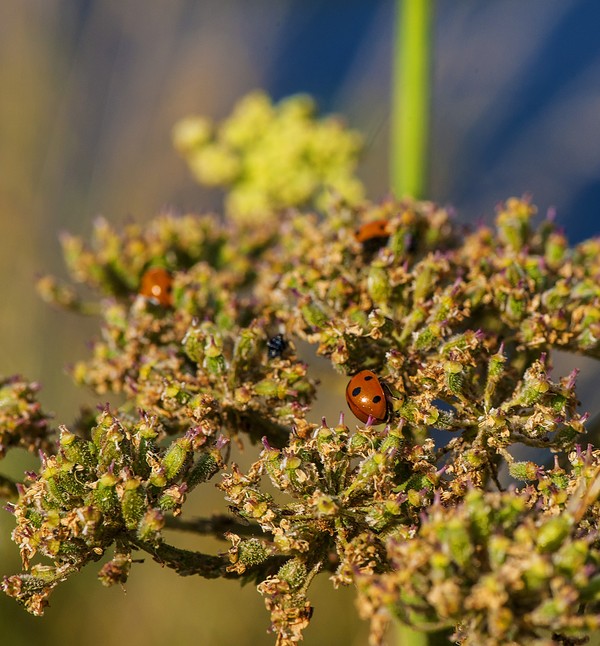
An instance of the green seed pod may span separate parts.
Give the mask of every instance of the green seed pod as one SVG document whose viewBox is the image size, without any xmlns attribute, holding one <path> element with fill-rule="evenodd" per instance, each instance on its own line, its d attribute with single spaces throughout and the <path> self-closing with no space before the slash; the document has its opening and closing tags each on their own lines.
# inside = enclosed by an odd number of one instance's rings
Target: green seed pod
<svg viewBox="0 0 600 646">
<path fill-rule="evenodd" d="M 256 383 L 255 383 L 253 388 L 255 393 L 258 395 L 266 397 L 277 397 L 279 393 L 280 389 L 280 385 L 277 381 L 270 379 L 264 379 Z"/>
<path fill-rule="evenodd" d="M 79 472 L 77 471 L 77 467 L 73 463 L 66 461 L 61 464 L 60 470 L 58 477 L 60 480 L 61 486 L 70 497 L 81 497 L 86 494 L 87 490 L 85 483 L 80 480 L 78 476 L 83 476 L 83 471 Z"/>
<path fill-rule="evenodd" d="M 539 468 L 535 463 L 528 461 L 516 462 L 508 465 L 509 473 L 515 479 L 523 481 L 529 481 L 537 479 Z"/>
<path fill-rule="evenodd" d="M 436 321 L 419 331 L 413 344 L 416 350 L 422 351 L 430 349 L 438 345 L 442 338 L 443 329 L 441 324 Z"/>
<path fill-rule="evenodd" d="M 505 369 L 506 357 L 501 349 L 499 352 L 491 356 L 488 363 L 488 370 L 486 384 L 484 394 L 484 400 L 485 408 L 488 409 L 492 406 L 492 398 L 496 390 L 498 384 L 505 373 Z"/>
<path fill-rule="evenodd" d="M 137 525 L 137 535 L 140 540 L 156 544 L 162 542 L 161 530 L 164 526 L 164 518 L 161 512 L 156 509 L 150 509 L 145 512 Z M 135 527 L 127 527 L 130 529 L 135 529 Z"/>
<path fill-rule="evenodd" d="M 222 375 L 226 373 L 227 367 L 225 359 L 223 355 L 219 355 L 217 356 L 206 356 L 204 360 L 203 365 L 209 373 L 216 375 Z"/>
<path fill-rule="evenodd" d="M 553 269 L 558 267 L 563 263 L 568 246 L 565 236 L 554 231 L 547 239 L 544 252 L 544 258 L 549 267 Z"/>
<path fill-rule="evenodd" d="M 253 357 L 259 354 L 259 337 L 257 331 L 251 328 L 240 330 L 240 332 L 236 340 L 233 356 L 234 356 L 234 361 L 244 363 L 249 361 Z"/>
<path fill-rule="evenodd" d="M 141 519 L 146 511 L 146 499 L 141 482 L 137 479 L 133 478 L 126 481 L 121 501 L 121 508 L 126 528 L 130 530 L 136 529 Z"/>
<path fill-rule="evenodd" d="M 515 198 L 510 198 L 506 203 L 504 210 L 499 213 L 496 220 L 500 240 L 509 248 L 515 251 L 520 251 L 527 242 L 531 234 L 530 229 L 530 221 L 536 210 L 533 206 L 523 200 L 519 200 Z"/>
<path fill-rule="evenodd" d="M 164 512 L 171 512 L 175 515 L 179 514 L 181 510 L 181 507 L 185 500 L 185 494 L 186 486 L 174 485 L 165 491 L 164 492 L 158 502 L 159 509 Z"/>
<path fill-rule="evenodd" d="M 157 431 L 150 427 L 146 427 L 138 431 L 136 439 L 137 441 L 137 449 L 135 453 L 135 458 L 133 464 L 134 473 L 143 479 L 147 479 L 150 473 L 151 469 L 148 457 L 156 452 L 156 445 L 155 440 L 158 435 Z"/>
<path fill-rule="evenodd" d="M 509 294 L 505 304 L 505 311 L 507 315 L 513 323 L 518 323 L 524 318 L 526 314 L 527 302 L 523 294 L 515 292 Z"/>
<path fill-rule="evenodd" d="M 182 437 L 171 443 L 161 462 L 167 482 L 179 475 L 189 459 L 192 453 L 192 445 L 191 440 L 187 437 Z"/>
<path fill-rule="evenodd" d="M 238 550 L 238 560 L 247 567 L 252 567 L 258 565 L 263 562 L 268 558 L 269 554 L 263 542 L 258 539 L 249 539 L 240 542 Z"/>
<path fill-rule="evenodd" d="M 116 490 L 116 485 L 118 481 L 117 477 L 111 473 L 106 473 L 99 480 L 93 492 L 93 499 L 96 505 L 104 514 L 111 515 L 115 514 L 119 508 L 119 502 Z"/>
<path fill-rule="evenodd" d="M 313 303 L 308 303 L 300 308 L 304 319 L 307 325 L 312 327 L 319 328 L 325 327 L 328 321 L 328 318 L 322 310 L 318 306 Z"/>
<path fill-rule="evenodd" d="M 446 361 L 444 364 L 444 368 L 446 384 L 450 392 L 456 395 L 462 395 L 464 386 L 464 377 L 463 366 L 459 362 L 453 361 Z"/>
<path fill-rule="evenodd" d="M 209 480 L 219 471 L 219 463 L 215 457 L 210 453 L 205 453 L 199 457 L 186 476 L 185 481 L 188 486 L 188 491 L 192 489 L 199 484 Z"/>
<path fill-rule="evenodd" d="M 182 341 L 183 349 L 186 355 L 189 359 L 197 364 L 201 364 L 204 359 L 204 349 L 206 340 L 204 332 L 197 326 L 193 324 L 187 331 Z"/>
<path fill-rule="evenodd" d="M 305 563 L 297 558 L 292 558 L 282 565 L 277 574 L 278 578 L 288 583 L 291 591 L 297 590 L 305 584 L 308 573 Z"/>
<path fill-rule="evenodd" d="M 49 494 L 56 502 L 63 505 L 68 504 L 69 496 L 60 481 L 60 467 L 54 462 L 49 462 L 40 474 L 42 479 L 46 481 L 46 487 Z"/>
<path fill-rule="evenodd" d="M 96 465 L 95 452 L 95 448 L 94 444 L 83 439 L 68 431 L 65 426 L 60 428 L 60 445 L 66 457 L 70 462 L 88 467 L 92 467 Z"/>
<path fill-rule="evenodd" d="M 430 295 L 434 290 L 437 283 L 437 273 L 431 265 L 423 262 L 418 265 L 418 271 L 414 283 L 414 301 L 417 303 L 422 302 L 428 299 Z"/>
<path fill-rule="evenodd" d="M 390 298 L 392 291 L 389 279 L 389 274 L 387 270 L 380 266 L 376 266 L 372 265 L 369 271 L 367 282 L 367 291 L 375 306 L 379 307 L 387 304 Z"/>
</svg>

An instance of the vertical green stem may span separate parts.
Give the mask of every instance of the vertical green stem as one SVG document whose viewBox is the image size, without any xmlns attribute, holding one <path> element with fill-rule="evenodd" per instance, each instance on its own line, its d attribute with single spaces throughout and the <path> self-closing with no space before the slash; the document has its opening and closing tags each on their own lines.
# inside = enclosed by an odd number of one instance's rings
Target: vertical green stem
<svg viewBox="0 0 600 646">
<path fill-rule="evenodd" d="M 433 12 L 433 0 L 396 0 L 395 49 L 393 65 L 392 100 L 392 124 L 391 179 L 392 188 L 398 197 L 406 195 L 421 199 L 424 195 L 427 187 L 427 167 L 430 100 L 430 72 L 432 41 L 431 19 Z"/>
<path fill-rule="evenodd" d="M 398 197 L 407 195 L 421 199 L 426 191 L 428 170 L 427 165 L 430 104 L 430 72 L 432 41 L 431 20 L 433 12 L 433 0 L 396 0 L 396 15 L 392 89 L 392 127 L 391 180 L 392 188 Z M 445 635 L 431 635 L 413 630 L 397 623 L 396 627 L 396 641 L 399 646 L 431 646 L 434 642 L 441 643 Z"/>
<path fill-rule="evenodd" d="M 396 640 L 397 646 L 429 646 L 428 637 L 427 633 L 415 631 L 408 627 L 403 625 L 398 624 L 395 626 L 397 639 Z"/>
</svg>

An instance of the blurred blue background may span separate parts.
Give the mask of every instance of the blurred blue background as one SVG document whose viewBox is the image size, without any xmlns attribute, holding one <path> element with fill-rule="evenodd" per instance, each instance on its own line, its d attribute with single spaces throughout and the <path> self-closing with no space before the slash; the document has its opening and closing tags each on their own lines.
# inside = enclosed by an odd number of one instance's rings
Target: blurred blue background
<svg viewBox="0 0 600 646">
<path fill-rule="evenodd" d="M 38 300 L 33 288 L 36 274 L 44 272 L 65 276 L 57 238 L 61 230 L 88 235 L 94 217 L 101 214 L 117 224 L 130 216 L 143 221 L 165 208 L 187 211 L 219 210 L 220 193 L 197 186 L 169 141 L 173 123 L 186 114 L 199 113 L 220 119 L 245 92 L 262 87 L 276 99 L 298 92 L 312 93 L 324 112 L 338 112 L 365 134 L 367 144 L 359 172 L 373 200 L 387 195 L 393 8 L 391 1 L 230 0 L 224 3 L 183 0 L 4 0 L 0 5 L 0 276 L 2 295 L 0 374 L 20 373 L 43 382 L 42 402 L 56 412 L 57 424 L 71 421 L 79 403 L 96 401 L 91 395 L 75 390 L 62 367 L 87 354 L 85 340 L 97 333 L 95 322 L 53 311 Z M 572 243 L 600 232 L 600 3 L 581 0 L 506 0 L 499 2 L 439 2 L 435 16 L 430 198 L 455 207 L 461 220 L 490 220 L 496 204 L 509 196 L 531 192 L 542 213 L 552 207 Z M 116 589 L 104 590 L 95 581 L 95 568 L 61 587 L 43 620 L 30 618 L 12 601 L 0 596 L 2 644 L 21 645 L 43 638 L 45 644 L 79 644 L 78 631 L 91 628 L 88 644 L 120 643 L 126 637 L 128 644 L 270 644 L 274 640 L 264 632 L 268 623 L 261 599 L 250 587 L 240 590 L 235 584 L 184 579 L 148 563 L 134 570 L 127 595 Z M 305 643 L 366 644 L 366 627 L 353 618 L 352 593 L 334 592 L 325 579 L 318 584 L 319 602 Z M 583 407 L 597 413 L 595 367 L 589 361 L 559 356 L 555 370 L 561 373 L 580 365 Z M 19 570 L 15 546 L 8 539 L 11 517 L 0 519 L 0 562 L 2 574 Z M 322 386 L 333 393 L 331 409 L 317 412 L 335 416 L 344 403 L 338 381 Z M 214 551 L 225 547 L 188 538 L 186 546 Z M 217 498 L 198 502 L 199 514 L 219 510 Z M 2 468 L 20 475 L 26 463 L 20 456 Z"/>
</svg>

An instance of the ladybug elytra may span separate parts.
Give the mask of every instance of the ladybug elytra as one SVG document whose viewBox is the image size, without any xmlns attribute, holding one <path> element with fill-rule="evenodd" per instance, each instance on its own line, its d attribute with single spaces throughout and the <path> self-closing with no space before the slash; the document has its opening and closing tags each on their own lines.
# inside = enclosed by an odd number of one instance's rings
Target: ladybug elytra
<svg viewBox="0 0 600 646">
<path fill-rule="evenodd" d="M 376 375 L 371 370 L 362 370 L 353 377 L 348 384 L 346 390 L 346 399 L 349 407 L 353 414 L 362 422 L 367 422 L 370 415 L 373 419 L 373 423 L 378 424 L 385 422 L 389 416 L 389 409 L 386 394 L 384 387 Z"/>
<path fill-rule="evenodd" d="M 380 242 L 383 244 L 385 239 L 390 238 L 391 232 L 388 221 L 384 219 L 379 219 L 374 221 L 365 223 L 355 230 L 354 235 L 357 241 L 363 244 L 367 243 Z"/>
<path fill-rule="evenodd" d="M 164 307 L 168 307 L 172 305 L 172 286 L 173 280 L 171 274 L 165 269 L 161 267 L 154 267 L 148 269 L 142 276 L 139 291 L 140 295 Z"/>
</svg>

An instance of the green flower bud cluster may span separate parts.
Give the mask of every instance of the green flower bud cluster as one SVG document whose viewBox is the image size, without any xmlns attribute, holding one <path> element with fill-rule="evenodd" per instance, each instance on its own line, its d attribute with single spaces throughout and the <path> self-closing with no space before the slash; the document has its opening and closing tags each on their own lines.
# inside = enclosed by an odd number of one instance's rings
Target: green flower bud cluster
<svg viewBox="0 0 600 646">
<path fill-rule="evenodd" d="M 314 102 L 305 95 L 293 96 L 273 105 L 268 96 L 261 92 L 252 92 L 238 103 L 229 117 L 217 125 L 202 117 L 186 117 L 176 124 L 173 133 L 174 144 L 185 158 L 194 177 L 202 184 L 228 187 L 224 210 L 235 220 L 253 222 L 274 217 L 275 213 L 289 207 L 306 206 L 324 207 L 332 194 L 340 196 L 348 202 L 355 203 L 363 198 L 363 186 L 354 175 L 362 139 L 357 132 L 345 129 L 339 119 L 332 117 L 316 119 Z"/>
<path fill-rule="evenodd" d="M 587 417 L 579 412 L 574 375 L 551 377 L 553 349 L 600 357 L 600 241 L 587 241 L 572 249 L 550 220 L 537 221 L 530 201 L 512 198 L 499 208 L 495 226 L 464 230 L 438 205 L 406 199 L 354 204 L 343 198 L 327 206 L 323 217 L 290 210 L 274 221 L 271 214 L 292 203 L 311 203 L 340 172 L 351 173 L 357 142 L 332 120 L 315 121 L 304 98 L 275 105 L 253 94 L 220 126 L 191 118 L 175 128 L 176 142 L 204 181 L 231 185 L 230 207 L 247 199 L 246 215 L 262 204 L 265 226 L 246 226 L 237 219 L 224 225 L 210 217 L 161 215 L 144 226 L 129 223 L 120 231 L 98 220 L 90 244 L 66 235 L 62 243 L 72 279 L 99 291 L 99 301 L 86 304 L 72 287 L 47 277 L 39 286 L 46 298 L 68 309 L 100 316 L 101 330 L 90 357 L 74 366 L 73 378 L 99 395 L 118 394 L 124 402 L 116 411 L 84 412 L 75 424 L 60 427 L 60 441 L 35 399 L 36 386 L 16 378 L 0 381 L 0 458 L 11 446 L 44 451 L 41 467 L 21 484 L 0 478 L 0 494 L 15 500 L 16 540 L 26 572 L 5 579 L 3 589 L 40 615 L 54 586 L 114 546 L 115 554 L 99 573 L 103 584 L 124 583 L 138 549 L 183 575 L 236 578 L 258 582 L 280 644 L 296 643 L 311 617 L 307 591 L 316 574 L 326 571 L 336 586 L 360 584 L 362 613 L 372 619 L 372 642 L 380 641 L 386 612 L 418 628 L 452 627 L 463 644 L 551 643 L 551 639 L 583 639 L 597 623 L 600 458 L 597 451 L 579 448 Z M 316 383 L 295 350 L 306 341 L 341 374 L 374 371 L 384 398 L 386 425 L 310 423 Z M 188 520 L 179 516 L 190 491 L 224 470 L 220 486 L 231 514 Z M 229 539 L 230 552 L 214 556 L 167 545 L 162 538 L 163 526 Z M 558 460 L 553 468 L 517 456 L 519 444 L 553 450 Z M 251 451 L 263 440 L 245 472 L 229 460 L 228 441 Z M 145 286 L 151 269 L 166 283 L 165 298 Z M 507 494 L 504 473 L 518 482 Z"/>
<path fill-rule="evenodd" d="M 537 485 L 518 492 L 493 493 L 471 488 L 457 506 L 448 507 L 438 503 L 431 505 L 415 535 L 389 538 L 387 547 L 390 570 L 380 574 L 364 573 L 358 577 L 363 614 L 374 619 L 385 607 L 403 622 L 426 631 L 455 626 L 456 631 L 452 639 L 468 645 L 482 644 L 495 645 L 532 643 L 550 645 L 558 640 L 577 639 L 600 627 L 600 551 L 596 540 L 581 535 L 577 522 L 584 518 L 596 524 L 599 505 L 589 498 L 582 508 L 582 498 L 598 487 L 600 461 L 597 451 L 587 462 L 588 471 L 595 473 L 591 479 L 557 468 L 547 473 L 528 473 L 529 480 L 538 480 Z M 568 482 L 566 489 L 570 494 L 564 495 L 565 489 L 547 485 L 564 477 Z"/>
<path fill-rule="evenodd" d="M 161 544 L 165 513 L 179 514 L 187 492 L 199 483 L 210 479 L 222 466 L 222 457 L 216 444 L 199 430 L 174 440 L 163 449 L 160 445 L 166 434 L 155 418 L 145 415 L 141 419 L 123 421 L 105 409 L 86 439 L 61 428 L 58 453 L 44 458 L 39 474 L 32 474 L 13 510 L 17 523 L 12 537 L 19 545 L 24 566 L 30 569 L 32 560 L 37 554 L 53 561 L 53 567 L 46 566 L 48 585 L 36 574 L 10 578 L 4 582 L 4 589 L 36 614 L 41 614 L 47 596 L 59 579 L 100 558 L 112 543 L 117 543 L 121 552 L 99 573 L 103 583 L 124 582 L 129 568 L 130 558 L 123 559 L 123 548 L 131 539 L 155 545 Z M 31 572 L 37 572 L 38 565 L 34 565 Z"/>
</svg>

